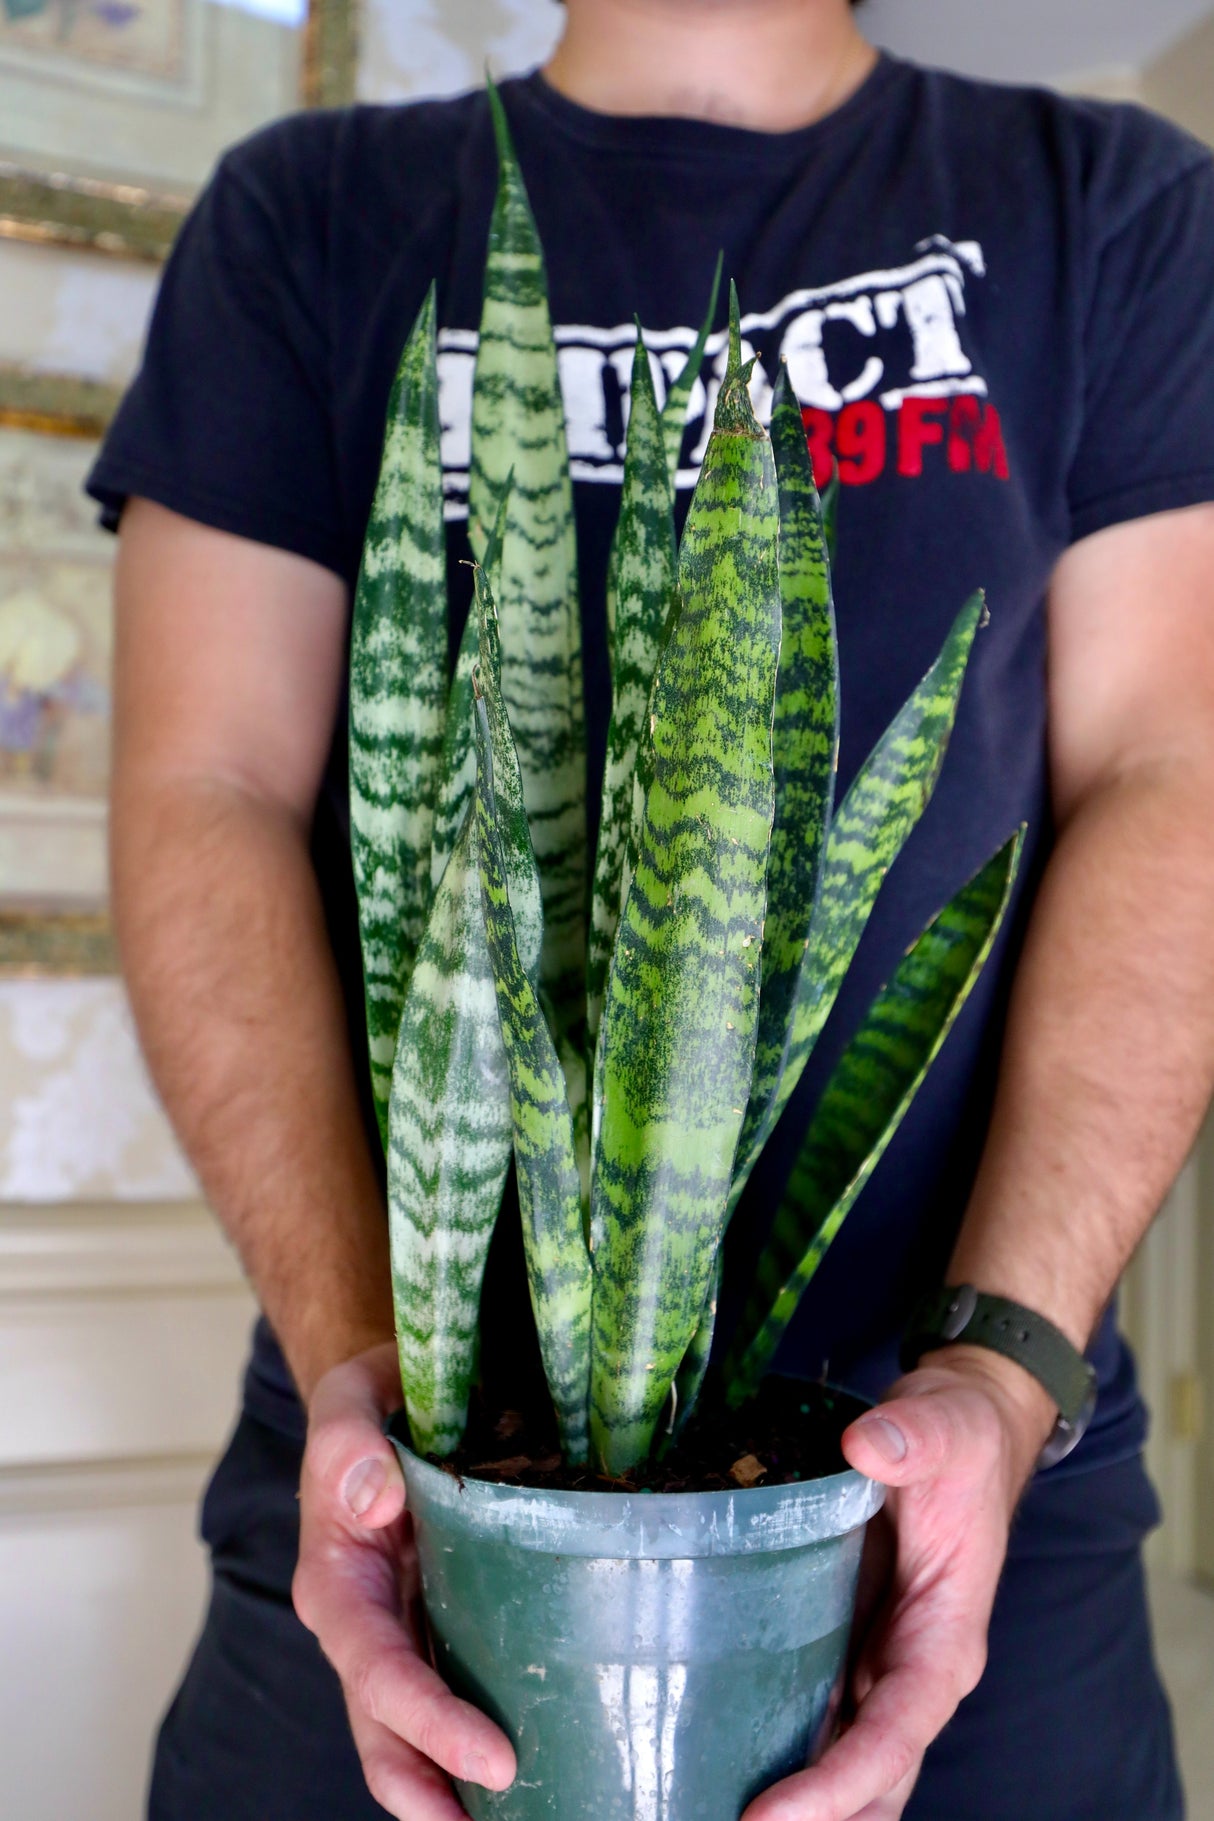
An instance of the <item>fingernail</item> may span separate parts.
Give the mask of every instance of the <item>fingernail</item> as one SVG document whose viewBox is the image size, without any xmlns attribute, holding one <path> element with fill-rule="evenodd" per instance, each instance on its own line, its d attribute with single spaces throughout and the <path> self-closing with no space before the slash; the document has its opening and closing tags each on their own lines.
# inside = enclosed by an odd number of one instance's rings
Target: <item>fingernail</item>
<svg viewBox="0 0 1214 1821">
<path fill-rule="evenodd" d="M 384 1487 L 386 1474 L 383 1462 L 377 1459 L 367 1459 L 357 1464 L 347 1475 L 343 1488 L 343 1498 L 354 1517 L 362 1517 L 369 1509 Z"/>
<path fill-rule="evenodd" d="M 883 1417 L 864 1418 L 861 1425 L 867 1438 L 882 1458 L 890 1464 L 896 1464 L 904 1460 L 908 1452 L 908 1443 L 902 1432 L 894 1423 Z"/>
<path fill-rule="evenodd" d="M 463 1768 L 463 1779 L 489 1788 L 490 1769 L 487 1759 L 480 1754 L 472 1753 L 465 1758 Z"/>
</svg>

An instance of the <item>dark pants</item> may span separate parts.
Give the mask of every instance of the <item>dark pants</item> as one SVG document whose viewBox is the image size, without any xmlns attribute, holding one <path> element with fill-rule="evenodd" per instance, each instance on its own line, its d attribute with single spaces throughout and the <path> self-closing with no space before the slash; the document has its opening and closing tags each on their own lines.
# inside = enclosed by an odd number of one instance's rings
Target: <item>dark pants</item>
<svg viewBox="0 0 1214 1821">
<path fill-rule="evenodd" d="M 1038 1482 L 1025 1501 L 995 1609 L 986 1676 L 931 1751 L 904 1821 L 1183 1821 L 1170 1718 L 1152 1658 L 1140 1550 L 1142 1538 L 1158 1517 L 1153 1493 L 1137 1460 Z M 363 1785 L 336 1677 L 292 1611 L 289 1592 L 297 1545 L 298 1443 L 245 1414 L 210 1486 L 203 1507 L 203 1535 L 213 1555 L 213 1593 L 202 1636 L 159 1735 L 150 1796 L 149 1821 L 373 1821 L 384 1814 Z"/>
</svg>

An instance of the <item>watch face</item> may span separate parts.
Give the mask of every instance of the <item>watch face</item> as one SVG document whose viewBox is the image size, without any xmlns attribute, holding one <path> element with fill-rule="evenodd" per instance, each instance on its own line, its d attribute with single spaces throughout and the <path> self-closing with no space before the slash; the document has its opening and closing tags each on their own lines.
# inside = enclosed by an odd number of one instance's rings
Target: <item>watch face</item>
<svg viewBox="0 0 1214 1821">
<path fill-rule="evenodd" d="M 1059 1417 L 1038 1461 L 1038 1471 L 1043 1470 L 1057 1464 L 1072 1452 L 1089 1426 L 1097 1401 L 1097 1387 L 1093 1376 L 1083 1407 L 1073 1422 L 1069 1422 L 1063 1416 Z"/>
</svg>

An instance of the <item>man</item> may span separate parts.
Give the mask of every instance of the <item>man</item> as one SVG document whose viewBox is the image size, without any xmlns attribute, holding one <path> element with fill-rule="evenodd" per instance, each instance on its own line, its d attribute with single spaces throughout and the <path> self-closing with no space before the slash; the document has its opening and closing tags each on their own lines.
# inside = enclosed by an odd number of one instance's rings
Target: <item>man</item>
<svg viewBox="0 0 1214 1821">
<path fill-rule="evenodd" d="M 747 1821 L 1176 1821 L 1182 1811 L 1165 1704 L 1150 1661 L 1138 1544 L 1154 1516 L 1131 1364 L 1105 1312 L 1120 1273 L 1191 1143 L 1214 1079 L 1214 309 L 1214 176 L 1200 148 L 1145 116 L 933 76 L 872 53 L 842 0 L 569 0 L 566 35 L 546 71 L 502 91 L 547 252 L 577 491 L 591 744 L 601 752 L 607 703 L 601 590 L 634 309 L 673 366 L 699 314 L 719 245 L 768 381 L 787 357 L 819 471 L 844 480 L 837 588 L 843 673 L 842 784 L 927 663 L 968 591 L 986 585 L 993 618 L 979 640 L 938 795 L 887 886 L 829 1033 L 735 1224 L 740 1251 L 755 1247 L 815 1093 L 870 994 L 926 919 L 1023 818 L 1029 853 L 1010 927 L 901 1135 L 810 1290 L 783 1360 L 889 1397 L 847 1433 L 847 1458 L 892 1489 L 870 1563 L 876 1595 L 852 1673 L 848 1726 L 821 1763 L 758 1798 Z M 216 1581 L 205 1633 L 161 1736 L 150 1804 L 155 1821 L 457 1816 L 448 1772 L 498 1790 L 513 1776 L 512 1748 L 487 1720 L 447 1693 L 421 1652 L 404 1543 L 403 1490 L 380 1424 L 397 1399 L 381 1189 L 366 1131 L 358 975 L 344 820 L 343 675 L 348 614 L 393 364 L 431 276 L 438 276 L 454 577 L 466 456 L 467 394 L 495 164 L 484 98 L 286 122 L 226 159 L 168 267 L 145 366 L 91 482 L 122 530 L 118 591 L 113 900 L 132 997 L 157 1084 L 284 1348 L 259 1333 L 241 1423 L 203 1507 Z M 1042 1317 L 1062 1357 L 1089 1346 L 1101 1380 L 1096 1416 L 1078 1449 L 1024 1490 L 1058 1413 L 1047 1371 L 940 1334 L 896 1385 L 899 1335 L 918 1296 L 947 1281 Z M 693 400 L 682 502 L 711 407 Z M 491 1328 L 511 1306 L 498 1277 L 485 1298 Z"/>
</svg>

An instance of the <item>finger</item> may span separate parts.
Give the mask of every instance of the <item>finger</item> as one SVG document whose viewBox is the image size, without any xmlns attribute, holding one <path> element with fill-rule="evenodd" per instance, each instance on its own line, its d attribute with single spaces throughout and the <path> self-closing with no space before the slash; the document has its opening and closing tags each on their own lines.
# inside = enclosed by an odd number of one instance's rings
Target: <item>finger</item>
<svg viewBox="0 0 1214 1821">
<path fill-rule="evenodd" d="M 466 1821 L 466 1813 L 457 1799 L 446 1775 L 439 1768 L 376 1721 L 350 1707 L 349 1714 L 350 1725 L 368 1788 L 375 1801 L 398 1821 Z"/>
<path fill-rule="evenodd" d="M 921 1761 L 912 1774 L 886 1796 L 868 1805 L 853 1821 L 900 1821 L 907 1803 L 916 1785 L 921 1767 Z"/>
<path fill-rule="evenodd" d="M 938 1476 L 964 1443 L 971 1460 L 991 1424 L 979 1398 L 923 1395 L 892 1399 L 853 1422 L 844 1433 L 841 1446 L 850 1466 L 887 1486 L 910 1486 Z"/>
<path fill-rule="evenodd" d="M 508 1787 L 516 1772 L 515 1754 L 505 1735 L 481 1711 L 452 1693 L 432 1667 L 409 1644 L 379 1582 L 382 1561 L 369 1560 L 361 1573 L 357 1563 L 328 1564 L 309 1605 L 311 1625 L 341 1680 L 351 1711 L 378 1723 L 453 1776 L 497 1790 Z"/>
<path fill-rule="evenodd" d="M 399 1401 L 399 1381 L 393 1394 L 393 1379 L 383 1367 L 396 1374 L 395 1351 L 390 1347 L 375 1352 L 388 1356 L 382 1361 L 368 1354 L 333 1370 L 319 1383 L 311 1405 L 303 1474 L 318 1490 L 330 1513 L 365 1530 L 382 1528 L 398 1519 L 405 1503 L 405 1485 L 395 1451 L 383 1432 L 383 1421 Z"/>
<path fill-rule="evenodd" d="M 858 1578 L 851 1634 L 853 1654 L 861 1641 L 867 1634 L 891 1587 L 897 1556 L 897 1539 L 892 1517 L 894 1501 L 890 1500 L 869 1522 L 866 1531 Z"/>
<path fill-rule="evenodd" d="M 899 1791 L 912 1789 L 925 1751 L 955 1711 L 963 1691 L 951 1673 L 943 1676 L 917 1657 L 878 1680 L 850 1728 L 833 1744 L 819 1764 L 772 1787 L 748 1807 L 742 1821 L 854 1821 L 871 1808 L 880 1821 L 898 1813 Z"/>
</svg>

